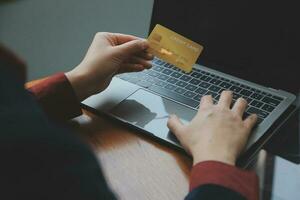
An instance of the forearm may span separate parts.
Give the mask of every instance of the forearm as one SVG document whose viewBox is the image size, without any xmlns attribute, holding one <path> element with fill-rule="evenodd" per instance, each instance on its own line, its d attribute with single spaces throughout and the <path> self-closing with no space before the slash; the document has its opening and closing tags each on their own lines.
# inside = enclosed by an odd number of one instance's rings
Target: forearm
<svg viewBox="0 0 300 200">
<path fill-rule="evenodd" d="M 190 184 L 190 194 L 185 198 L 189 200 L 198 199 L 204 195 L 208 198 L 205 199 L 227 199 L 222 197 L 228 195 L 232 195 L 237 197 L 231 199 L 241 199 L 258 200 L 258 179 L 255 173 L 248 171 L 239 169 L 236 167 L 219 162 L 211 161 L 205 161 L 207 162 L 202 162 L 195 165 L 194 166 L 191 173 Z"/>
<path fill-rule="evenodd" d="M 58 73 L 43 80 L 32 86 L 27 88 L 33 95 L 47 115 L 51 118 L 58 120 L 67 120 L 75 117 L 81 115 L 80 103 L 77 98 L 70 83 L 64 74 L 65 73 Z"/>
</svg>

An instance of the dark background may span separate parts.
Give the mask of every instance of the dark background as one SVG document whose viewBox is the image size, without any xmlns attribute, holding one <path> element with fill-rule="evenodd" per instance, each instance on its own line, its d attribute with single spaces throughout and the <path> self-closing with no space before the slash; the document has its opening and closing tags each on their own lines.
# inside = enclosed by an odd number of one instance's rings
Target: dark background
<svg viewBox="0 0 300 200">
<path fill-rule="evenodd" d="M 167 27 L 203 45 L 204 50 L 197 63 L 261 84 L 278 89 L 284 89 L 296 93 L 298 92 L 300 85 L 299 77 L 300 73 L 298 69 L 300 61 L 298 54 L 299 38 L 299 25 L 298 20 L 300 16 L 294 1 L 248 0 L 197 0 L 173 1 L 167 0 L 161 1 L 157 0 L 154 4 L 152 20 L 150 30 L 158 23 Z"/>
</svg>

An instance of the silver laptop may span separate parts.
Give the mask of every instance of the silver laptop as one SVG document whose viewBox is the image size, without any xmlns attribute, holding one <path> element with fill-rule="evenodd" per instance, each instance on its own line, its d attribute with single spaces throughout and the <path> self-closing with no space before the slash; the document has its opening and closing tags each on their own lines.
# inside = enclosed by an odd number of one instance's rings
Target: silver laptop
<svg viewBox="0 0 300 200">
<path fill-rule="evenodd" d="M 185 73 L 176 67 L 157 58 L 155 58 L 151 69 L 136 73 L 128 73 L 119 75 L 113 79 L 109 87 L 102 93 L 92 96 L 84 101 L 83 105 L 95 111 L 104 113 L 122 122 L 141 130 L 141 133 L 151 135 L 179 148 L 181 147 L 177 140 L 167 127 L 167 121 L 170 114 L 176 114 L 184 123 L 188 123 L 195 115 L 198 109 L 200 100 L 202 96 L 209 94 L 213 97 L 215 102 L 217 102 L 223 90 L 230 90 L 234 92 L 233 97 L 235 102 L 240 96 L 247 100 L 248 107 L 245 113 L 245 117 L 252 113 L 258 114 L 258 122 L 249 141 L 246 149 L 248 149 L 262 137 L 273 124 L 292 104 L 297 99 L 295 95 L 280 89 L 273 89 L 268 86 L 264 86 L 232 75 L 232 66 L 228 66 L 228 73 L 225 66 L 222 71 L 212 65 L 206 65 L 196 64 L 191 73 Z M 199 28 L 196 28 L 185 21 L 191 22 L 195 16 L 192 19 L 188 14 L 186 20 L 181 18 L 182 22 L 171 20 L 167 10 L 163 10 L 168 7 L 164 1 L 156 1 L 153 10 L 151 25 L 152 28 L 157 22 L 180 33 L 180 30 L 186 30 L 182 32 L 194 34 L 181 34 L 212 49 L 214 45 L 204 41 L 208 39 L 204 34 L 201 38 L 201 33 L 212 30 L 203 28 L 207 23 L 198 21 Z M 213 55 L 208 59 L 209 52 L 202 58 L 210 61 L 215 57 L 218 64 L 218 55 L 211 51 Z M 176 10 L 176 2 L 172 2 L 172 11 Z M 238 58 L 228 56 L 228 60 L 233 60 Z M 215 35 L 211 34 L 210 42 Z M 182 5 L 178 5 L 179 12 Z M 201 55 L 198 63 L 201 63 Z M 264 77 L 268 79 L 268 73 Z"/>
</svg>

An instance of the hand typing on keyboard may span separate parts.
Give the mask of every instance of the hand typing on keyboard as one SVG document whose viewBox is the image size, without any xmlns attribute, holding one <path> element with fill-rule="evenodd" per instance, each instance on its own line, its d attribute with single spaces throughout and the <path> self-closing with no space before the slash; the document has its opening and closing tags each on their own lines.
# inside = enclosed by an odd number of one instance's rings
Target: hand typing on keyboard
<svg viewBox="0 0 300 200">
<path fill-rule="evenodd" d="M 244 148 L 252 129 L 256 123 L 257 117 L 255 113 L 243 120 L 243 115 L 247 105 L 247 103 L 244 99 L 240 98 L 236 101 L 232 108 L 230 107 L 232 100 L 232 92 L 228 91 L 222 91 L 218 104 L 213 104 L 213 98 L 209 95 L 202 97 L 198 112 L 191 122 L 185 126 L 177 116 L 173 115 L 169 118 L 168 125 L 169 129 L 173 132 L 186 150 L 189 153 L 193 156 L 194 164 L 202 161 L 213 160 L 233 165 L 235 164 L 237 158 Z"/>
</svg>

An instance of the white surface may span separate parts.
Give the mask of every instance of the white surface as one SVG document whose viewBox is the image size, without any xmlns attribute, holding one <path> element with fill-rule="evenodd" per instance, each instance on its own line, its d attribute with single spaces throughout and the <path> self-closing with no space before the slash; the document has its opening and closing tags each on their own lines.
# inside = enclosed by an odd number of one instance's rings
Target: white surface
<svg viewBox="0 0 300 200">
<path fill-rule="evenodd" d="M 273 190 L 272 200 L 295 200 L 300 199 L 300 165 L 297 165 L 278 157 L 276 157 L 275 164 L 275 169 L 273 169 L 277 172 L 274 174 L 273 185 Z"/>
</svg>

